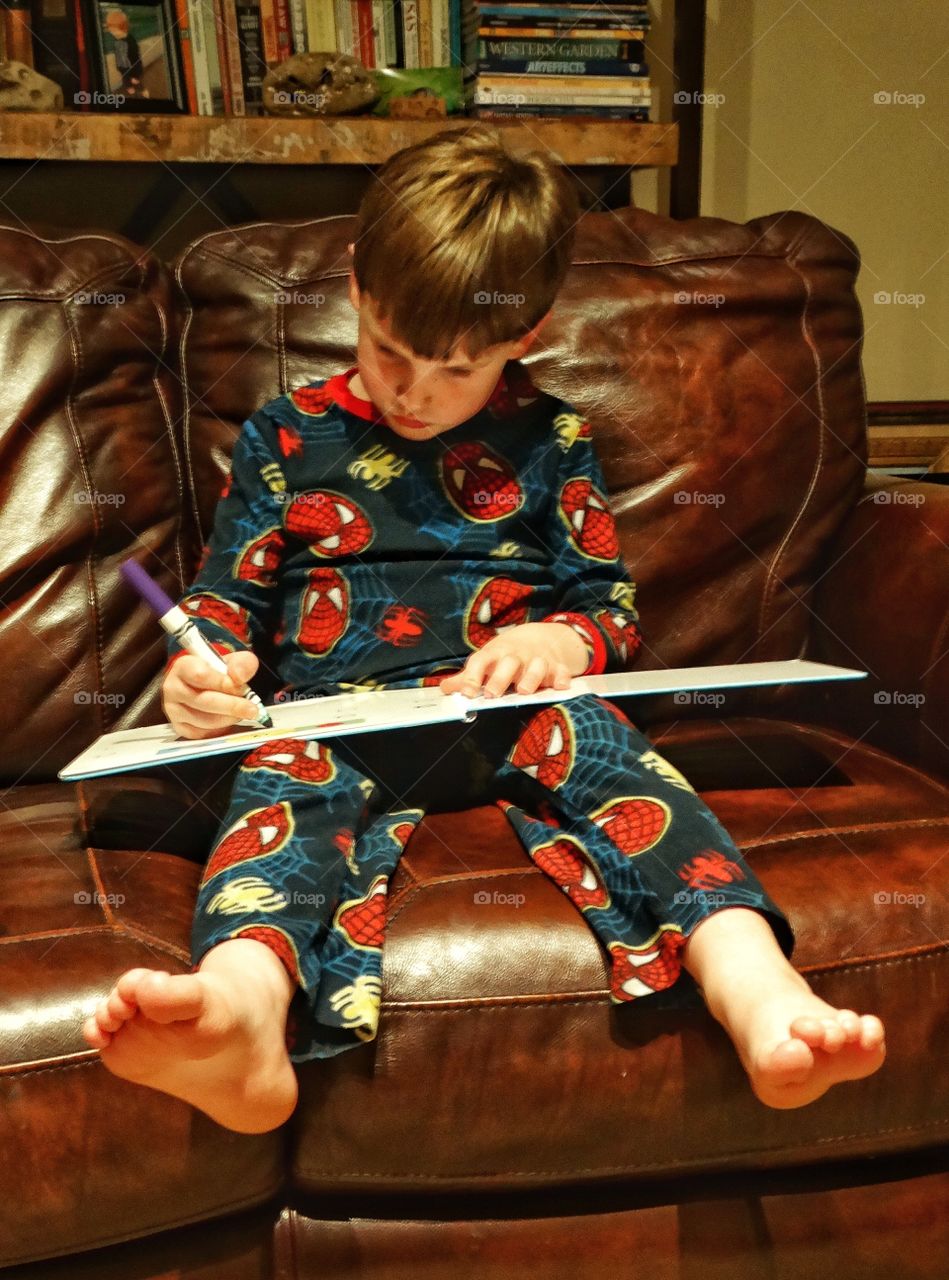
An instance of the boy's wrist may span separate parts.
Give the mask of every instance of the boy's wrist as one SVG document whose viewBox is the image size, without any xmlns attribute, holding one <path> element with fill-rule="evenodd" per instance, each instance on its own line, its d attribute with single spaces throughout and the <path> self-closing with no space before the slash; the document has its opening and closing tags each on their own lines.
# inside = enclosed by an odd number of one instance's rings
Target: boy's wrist
<svg viewBox="0 0 949 1280">
<path fill-rule="evenodd" d="M 580 642 L 574 646 L 577 657 L 568 663 L 572 677 L 590 674 L 596 666 L 597 649 L 593 639 L 586 628 L 579 623 L 586 623 L 586 619 L 579 615 L 563 612 L 543 618 L 544 622 L 556 625 L 562 625 Z"/>
</svg>

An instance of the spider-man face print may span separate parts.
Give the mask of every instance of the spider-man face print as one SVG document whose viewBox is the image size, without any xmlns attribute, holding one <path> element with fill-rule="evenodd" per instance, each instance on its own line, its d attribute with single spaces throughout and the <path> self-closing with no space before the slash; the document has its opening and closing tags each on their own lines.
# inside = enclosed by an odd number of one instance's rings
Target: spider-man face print
<svg viewBox="0 0 949 1280">
<path fill-rule="evenodd" d="M 307 585 L 302 598 L 300 624 L 296 634 L 296 642 L 302 650 L 315 656 L 323 656 L 331 651 L 345 632 L 350 620 L 350 596 L 348 582 L 338 570 L 326 567 L 310 571 L 307 576 Z"/>
<path fill-rule="evenodd" d="M 508 365 L 485 407 L 495 418 L 503 420 L 519 417 L 523 411 L 538 400 L 541 394 L 533 383 L 527 371 L 521 366 Z"/>
<path fill-rule="evenodd" d="M 273 575 L 279 567 L 281 553 L 285 545 L 285 540 L 282 531 L 275 527 L 247 545 L 237 563 L 235 574 L 239 580 L 253 583 L 262 586 L 273 586 Z"/>
<path fill-rule="evenodd" d="M 619 555 L 619 545 L 614 522 L 605 495 L 598 491 L 586 477 L 577 477 L 566 482 L 562 488 L 559 500 L 560 515 L 569 530 L 571 538 L 578 551 L 592 560 L 611 561 Z"/>
<path fill-rule="evenodd" d="M 441 459 L 441 477 L 444 490 L 455 508 L 467 519 L 479 522 L 493 522 L 514 515 L 524 503 L 525 495 L 509 462 L 478 441 L 469 441 L 446 450 Z"/>
<path fill-rule="evenodd" d="M 536 847 L 531 852 L 532 860 L 560 886 L 574 904 L 581 910 L 591 907 L 606 907 L 609 902 L 609 895 L 595 866 L 579 841 L 568 835 L 562 835 L 547 844 Z"/>
<path fill-rule="evenodd" d="M 250 752 L 243 761 L 242 769 L 266 769 L 285 774 L 298 780 L 319 785 L 327 783 L 335 777 L 336 769 L 330 753 L 325 743 L 297 738 L 273 739 Z"/>
<path fill-rule="evenodd" d="M 249 628 L 248 611 L 212 593 L 204 593 L 187 598 L 181 604 L 182 611 L 193 617 L 205 619 L 220 624 L 244 644 L 249 647 L 251 642 Z"/>
<path fill-rule="evenodd" d="M 308 543 L 314 554 L 324 557 L 352 555 L 362 552 L 373 541 L 373 530 L 363 510 L 350 497 L 327 490 L 315 490 L 294 496 L 285 511 L 284 522 L 288 532 Z"/>
<path fill-rule="evenodd" d="M 575 742 L 572 722 L 559 706 L 550 706 L 545 708 L 531 719 L 522 731 L 509 758 L 511 763 L 552 790 L 561 786 L 570 774 L 575 754 Z"/>
<path fill-rule="evenodd" d="M 687 940 L 676 926 L 662 926 L 649 942 L 635 948 L 617 941 L 608 943 L 613 959 L 610 982 L 613 1002 L 625 1002 L 668 988 L 677 980 L 681 972 L 680 953 Z"/>
<path fill-rule="evenodd" d="M 591 820 L 602 829 L 621 852 L 629 856 L 635 856 L 649 849 L 661 839 L 671 825 L 671 813 L 668 805 L 660 799 L 639 797 L 623 797 L 613 801 L 590 814 Z"/>
<path fill-rule="evenodd" d="M 507 578 L 498 577 L 488 580 L 479 590 L 466 611 L 463 624 L 464 639 L 473 648 L 480 648 L 497 635 L 502 628 L 527 622 L 529 610 L 528 603 L 533 593 L 533 587 Z"/>
<path fill-rule="evenodd" d="M 227 831 L 217 846 L 206 866 L 203 878 L 205 882 L 222 871 L 237 863 L 270 855 L 281 849 L 293 835 L 294 825 L 291 807 L 286 801 L 252 811 L 241 818 Z"/>
<path fill-rule="evenodd" d="M 300 412 L 309 416 L 322 416 L 334 402 L 332 396 L 325 385 L 321 387 L 299 387 L 290 394 L 291 402 Z"/>
<path fill-rule="evenodd" d="M 341 904 L 332 923 L 355 948 L 379 948 L 383 946 L 386 920 L 387 878 L 380 876 L 375 879 L 364 897 Z"/>
</svg>

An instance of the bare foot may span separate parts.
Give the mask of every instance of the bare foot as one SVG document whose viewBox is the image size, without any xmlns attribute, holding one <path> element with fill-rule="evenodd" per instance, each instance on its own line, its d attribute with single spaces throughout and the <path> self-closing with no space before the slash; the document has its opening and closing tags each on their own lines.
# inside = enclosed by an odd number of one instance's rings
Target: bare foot
<svg viewBox="0 0 949 1280">
<path fill-rule="evenodd" d="M 710 1012 L 729 1034 L 757 1097 L 765 1104 L 782 1110 L 802 1106 L 819 1098 L 835 1083 L 867 1077 L 881 1067 L 886 1055 L 884 1026 L 878 1017 L 835 1008 L 814 993 L 802 975 L 795 970 L 782 953 L 769 924 L 760 913 L 742 908 L 727 908 L 707 918 L 690 934 L 683 961 L 698 981 Z"/>
<path fill-rule="evenodd" d="M 225 1127 L 244 1133 L 263 1133 L 278 1127 L 291 1116 L 297 1101 L 297 1079 L 286 1050 L 286 1014 L 294 988 L 285 969 L 272 950 L 254 939 L 231 939 L 212 948 L 203 958 L 197 973 L 176 975 L 143 968 L 128 970 L 81 1028 L 88 1045 L 99 1050 L 105 1066 L 118 1076 L 185 1100 Z"/>
</svg>

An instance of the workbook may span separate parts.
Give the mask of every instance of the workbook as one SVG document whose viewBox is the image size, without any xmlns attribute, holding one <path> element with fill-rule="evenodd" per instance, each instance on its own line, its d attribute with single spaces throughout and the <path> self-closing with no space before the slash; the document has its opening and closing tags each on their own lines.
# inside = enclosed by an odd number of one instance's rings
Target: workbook
<svg viewBox="0 0 949 1280">
<path fill-rule="evenodd" d="M 58 772 L 58 778 L 68 781 L 249 749 L 278 739 L 327 739 L 344 735 L 448 722 L 470 722 L 479 714 L 510 707 L 566 701 L 589 693 L 610 699 L 671 692 L 696 695 L 697 701 L 705 690 L 865 677 L 868 672 L 800 659 L 651 670 L 575 677 L 567 689 L 546 688 L 530 694 L 508 693 L 494 698 L 443 693 L 438 686 L 389 690 L 360 690 L 350 693 L 287 700 L 267 707 L 273 728 L 249 728 L 239 725 L 217 737 L 198 740 L 180 738 L 168 723 L 104 734 Z"/>
</svg>

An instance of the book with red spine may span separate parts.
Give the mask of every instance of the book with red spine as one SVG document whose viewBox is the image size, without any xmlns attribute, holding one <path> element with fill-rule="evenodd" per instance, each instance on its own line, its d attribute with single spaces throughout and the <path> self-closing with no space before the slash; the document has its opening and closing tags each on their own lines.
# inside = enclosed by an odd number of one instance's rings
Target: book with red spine
<svg viewBox="0 0 949 1280">
<path fill-rule="evenodd" d="M 175 0 L 175 7 L 177 18 L 177 29 L 176 34 L 184 77 L 188 113 L 195 116 L 199 113 L 188 10 L 187 0 Z"/>
</svg>

